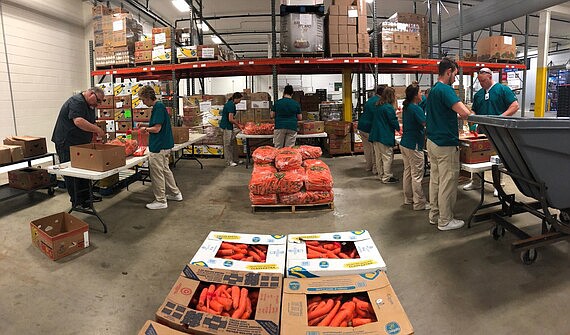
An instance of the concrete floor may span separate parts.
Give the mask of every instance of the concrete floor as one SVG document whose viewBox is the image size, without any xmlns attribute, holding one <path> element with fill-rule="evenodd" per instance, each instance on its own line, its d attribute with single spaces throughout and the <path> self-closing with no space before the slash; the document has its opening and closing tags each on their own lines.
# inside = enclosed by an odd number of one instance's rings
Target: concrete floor
<svg viewBox="0 0 570 335">
<path fill-rule="evenodd" d="M 557 334 L 570 332 L 570 319 L 566 310 L 570 293 L 570 261 L 566 242 L 540 249 L 539 260 L 532 266 L 521 265 L 518 254 L 511 253 L 510 246 L 513 236 L 507 233 L 504 239 L 495 242 L 489 235 L 490 222 L 478 223 L 472 228 L 442 233 L 429 224 L 426 212 L 415 212 L 402 205 L 401 184 L 384 185 L 364 171 L 363 156 L 324 159 L 331 166 L 335 184 L 335 210 L 321 213 L 285 214 L 270 213 L 252 214 L 249 205 L 247 185 L 251 171 L 243 167 L 225 168 L 221 159 L 205 159 L 202 171 L 194 161 L 181 161 L 174 171 L 185 198 L 183 203 L 171 203 L 167 210 L 149 212 L 143 205 L 152 199 L 150 185 L 138 183 L 96 205 L 109 226 L 109 234 L 100 233 L 100 224 L 92 217 L 77 214 L 91 224 L 91 246 L 82 252 L 56 262 L 50 260 L 31 244 L 29 222 L 39 217 L 67 210 L 69 205 L 67 193 L 59 192 L 52 199 L 43 192 L 30 197 L 23 197 L 0 203 L 0 334 L 136 334 L 147 318 L 151 320 L 182 269 L 211 230 L 275 234 L 324 232 L 366 229 L 370 231 L 388 266 L 388 275 L 415 329 L 417 334 Z M 476 204 L 477 192 L 459 191 L 456 214 L 463 219 Z M 515 220 L 535 233 L 539 228 L 538 221 L 525 213 Z M 397 155 L 394 165 L 396 175 L 401 175 L 402 163 Z"/>
</svg>

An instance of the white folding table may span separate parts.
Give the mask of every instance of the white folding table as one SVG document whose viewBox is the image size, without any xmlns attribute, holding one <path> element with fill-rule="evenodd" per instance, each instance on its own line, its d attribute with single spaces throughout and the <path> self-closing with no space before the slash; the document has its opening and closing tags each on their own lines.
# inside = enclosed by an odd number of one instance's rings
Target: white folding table
<svg viewBox="0 0 570 335">
<path fill-rule="evenodd" d="M 484 204 L 485 190 L 485 183 L 493 185 L 493 181 L 489 181 L 485 180 L 485 171 L 490 171 L 495 163 L 489 162 L 485 162 L 481 163 L 475 163 L 471 164 L 465 163 L 461 163 L 461 170 L 477 175 L 481 180 L 481 185 L 480 198 L 479 202 L 477 206 L 470 215 L 467 220 L 467 225 L 470 229 L 472 220 L 478 221 L 482 221 L 490 218 L 490 214 L 475 215 L 479 210 L 494 207 L 501 204 L 499 201 L 493 202 L 488 204 Z"/>
</svg>

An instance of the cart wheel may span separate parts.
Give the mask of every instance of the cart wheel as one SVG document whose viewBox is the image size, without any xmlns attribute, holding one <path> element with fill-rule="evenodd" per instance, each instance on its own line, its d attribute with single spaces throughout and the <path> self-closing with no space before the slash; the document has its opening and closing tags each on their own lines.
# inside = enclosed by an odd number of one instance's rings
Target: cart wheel
<svg viewBox="0 0 570 335">
<path fill-rule="evenodd" d="M 559 220 L 564 223 L 566 224 L 570 224 L 570 213 L 565 211 L 562 211 L 561 209 L 559 216 Z"/>
<path fill-rule="evenodd" d="M 49 187 L 47 193 L 48 191 L 48 195 L 53 196 L 55 193 L 55 191 L 53 187 Z"/>
<path fill-rule="evenodd" d="M 492 227 L 490 233 L 494 240 L 498 240 L 503 237 L 504 237 L 505 233 L 505 228 L 501 226 L 495 225 L 497 226 Z"/>
<path fill-rule="evenodd" d="M 538 252 L 535 250 L 537 249 L 530 249 L 523 252 L 521 252 L 520 256 L 521 260 L 525 265 L 529 265 L 533 264 L 536 260 L 538 255 Z"/>
</svg>

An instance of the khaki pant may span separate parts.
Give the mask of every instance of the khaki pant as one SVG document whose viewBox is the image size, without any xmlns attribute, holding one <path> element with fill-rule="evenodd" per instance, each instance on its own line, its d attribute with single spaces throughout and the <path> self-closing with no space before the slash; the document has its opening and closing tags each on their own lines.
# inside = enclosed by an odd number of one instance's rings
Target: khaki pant
<svg viewBox="0 0 570 335">
<path fill-rule="evenodd" d="M 426 199 L 422 187 L 422 183 L 424 171 L 424 156 L 423 151 L 414 150 L 400 146 L 400 149 L 402 154 L 404 167 L 403 178 L 404 204 L 413 204 L 413 210 L 420 210 L 425 209 Z"/>
<path fill-rule="evenodd" d="M 158 153 L 150 153 L 149 157 L 150 171 L 150 175 L 152 183 L 152 188 L 156 201 L 166 203 L 166 193 L 173 195 L 179 194 L 180 191 L 176 184 L 175 180 L 171 171 L 169 168 L 169 164 L 170 150 L 162 150 Z"/>
<path fill-rule="evenodd" d="M 431 209 L 429 215 L 430 222 L 438 221 L 439 226 L 446 226 L 453 218 L 453 211 L 456 202 L 457 196 L 458 178 L 460 165 L 459 160 L 459 148 L 455 146 L 438 146 L 430 140 L 427 141 L 427 148 L 431 166 L 430 175 L 430 183 L 429 192 Z"/>
<path fill-rule="evenodd" d="M 273 139 L 274 147 L 279 149 L 285 147 L 292 147 L 295 145 L 297 132 L 293 130 L 287 129 L 275 129 L 274 131 L 274 135 Z"/>
<path fill-rule="evenodd" d="M 369 140 L 369 133 L 363 132 L 364 131 L 359 131 L 362 140 L 363 146 L 364 155 L 366 164 L 365 166 L 367 171 L 372 171 L 375 175 L 377 171 L 373 145 Z"/>
<path fill-rule="evenodd" d="M 393 153 L 393 147 L 387 146 L 379 142 L 372 142 L 373 145 L 376 164 L 379 179 L 383 182 L 388 182 L 389 179 L 393 177 L 392 171 Z"/>
<path fill-rule="evenodd" d="M 232 130 L 224 129 L 222 130 L 223 136 L 223 140 L 224 152 L 223 152 L 225 160 L 228 165 L 233 162 L 235 162 L 234 160 L 234 156 L 236 141 L 236 135 L 234 131 Z"/>
</svg>

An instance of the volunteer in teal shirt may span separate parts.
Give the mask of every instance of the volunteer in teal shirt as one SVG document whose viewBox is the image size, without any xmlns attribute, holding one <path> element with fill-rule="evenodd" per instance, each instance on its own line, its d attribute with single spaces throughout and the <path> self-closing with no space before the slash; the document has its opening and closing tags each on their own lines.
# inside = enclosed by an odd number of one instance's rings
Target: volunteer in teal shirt
<svg viewBox="0 0 570 335">
<path fill-rule="evenodd" d="M 291 147 L 295 145 L 297 132 L 297 122 L 302 119 L 301 109 L 299 103 L 292 99 L 293 91 L 293 87 L 290 85 L 286 85 L 284 89 L 283 98 L 276 101 L 272 108 L 270 115 L 275 119 L 275 125 L 273 142 L 276 148 Z"/>
<path fill-rule="evenodd" d="M 394 106 L 396 101 L 394 88 L 386 87 L 383 92 L 381 97 L 376 103 L 373 110 L 372 125 L 369 137 L 369 141 L 373 144 L 376 161 L 376 165 L 378 172 L 378 176 L 382 183 L 389 184 L 396 183 L 400 180 L 393 176 L 392 170 L 393 154 L 393 148 L 395 145 L 395 131 L 400 129 Z"/>
<path fill-rule="evenodd" d="M 174 145 L 174 141 L 170 122 L 170 118 L 164 105 L 161 101 L 158 101 L 154 90 L 151 86 L 144 86 L 139 92 L 139 96 L 143 103 L 148 106 L 152 106 L 152 111 L 149 126 L 140 128 L 144 133 L 149 134 L 149 159 L 151 183 L 153 192 L 155 199 L 152 203 L 147 204 L 145 208 L 152 209 L 163 209 L 167 208 L 167 200 L 182 201 L 183 197 L 169 168 L 170 150 Z"/>
<path fill-rule="evenodd" d="M 459 172 L 459 164 L 458 115 L 465 120 L 471 113 L 457 96 L 451 86 L 455 81 L 458 70 L 457 62 L 444 57 L 439 64 L 439 72 L 438 81 L 431 90 L 426 102 L 427 149 L 431 165 L 430 176 L 430 207 L 429 220 L 430 224 L 438 225 L 438 229 L 443 231 L 461 228 L 465 223 L 461 220 L 455 219 L 453 212 L 457 196 L 457 184 Z"/>
<path fill-rule="evenodd" d="M 406 98 L 403 103 L 403 112 L 402 116 L 403 126 L 403 133 L 400 145 L 404 167 L 403 179 L 404 205 L 412 205 L 414 210 L 425 210 L 430 208 L 426 200 L 423 190 L 422 185 L 424 170 L 424 154 L 423 150 L 425 137 L 424 133 L 424 129 L 426 121 L 425 114 L 422 108 L 417 105 L 421 100 L 422 96 L 418 85 L 409 85 L 406 89 Z"/>
<path fill-rule="evenodd" d="M 515 95 L 508 87 L 493 81 L 492 72 L 489 68 L 481 68 L 478 73 L 478 80 L 480 83 L 482 88 L 474 96 L 472 110 L 478 115 L 494 115 L 511 116 L 517 112 L 519 108 L 519 105 Z M 467 184 L 462 188 L 465 190 L 481 189 L 482 185 L 481 179 L 473 173 L 471 182 Z M 496 189 L 493 194 L 498 197 L 498 192 Z M 472 129 L 477 129 L 474 124 Z"/>
<path fill-rule="evenodd" d="M 235 92 L 228 100 L 224 106 L 222 112 L 222 117 L 219 126 L 222 130 L 223 135 L 224 155 L 227 166 L 236 167 L 240 162 L 235 162 L 234 156 L 235 154 L 236 133 L 234 131 L 234 125 L 241 129 L 242 127 L 235 118 L 236 114 L 236 104 L 240 103 L 243 96 L 240 92 Z"/>
<path fill-rule="evenodd" d="M 382 94 L 385 87 L 385 85 L 379 85 L 375 91 L 375 95 L 368 99 L 364 106 L 364 110 L 362 114 L 358 120 L 357 130 L 358 130 L 363 144 L 363 148 L 366 166 L 366 171 L 372 171 L 373 174 L 377 174 L 377 172 L 373 147 L 369 140 L 369 134 L 371 130 L 372 125 L 373 111 L 377 102 Z"/>
<path fill-rule="evenodd" d="M 431 89 L 429 88 L 427 88 L 424 93 L 424 95 L 422 95 L 421 102 L 418 103 L 418 106 L 422 108 L 424 111 L 425 113 L 426 103 L 427 99 L 429 95 Z"/>
</svg>

